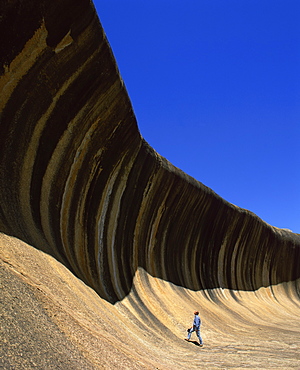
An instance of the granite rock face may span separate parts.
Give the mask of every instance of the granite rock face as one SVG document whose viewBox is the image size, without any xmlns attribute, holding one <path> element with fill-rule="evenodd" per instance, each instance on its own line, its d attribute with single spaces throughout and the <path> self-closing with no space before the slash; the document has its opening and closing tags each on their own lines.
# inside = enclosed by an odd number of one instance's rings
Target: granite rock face
<svg viewBox="0 0 300 370">
<path fill-rule="evenodd" d="M 164 327 L 171 326 L 170 320 L 156 308 L 149 309 L 156 300 L 164 307 L 163 295 L 169 293 L 170 301 L 175 302 L 177 289 L 205 295 L 206 302 L 239 302 L 238 294 L 245 295 L 266 287 L 266 294 L 281 302 L 291 299 L 291 305 L 299 310 L 300 235 L 268 225 L 251 212 L 226 202 L 210 189 L 181 171 L 153 150 L 142 138 L 128 96 L 105 35 L 91 2 L 86 0 L 34 0 L 29 2 L 9 0 L 0 4 L 0 97 L 0 232 L 14 237 L 52 256 L 97 293 L 107 304 L 116 304 L 127 299 L 134 290 L 131 312 L 148 309 L 154 322 L 162 320 Z M 15 253 L 9 257 L 1 256 L 2 262 L 15 267 L 21 257 Z M 32 252 L 23 252 L 23 260 L 41 258 Z M 81 356 L 76 356 L 76 366 L 90 367 Z M 7 255 L 24 247 L 20 245 L 9 252 L 9 241 L 5 240 Z M 284 287 L 284 299 L 276 297 L 280 289 L 274 286 Z M 44 263 L 39 270 L 46 270 L 50 262 Z M 15 281 L 9 272 L 4 279 Z M 130 323 L 135 320 L 130 315 L 125 314 Z M 207 316 L 213 307 L 207 305 Z M 25 297 L 32 296 L 30 288 Z M 64 337 L 59 337 L 60 343 L 64 343 Z M 144 303 L 152 296 L 152 302 Z M 162 328 L 157 323 L 157 332 Z M 23 271 L 21 266 L 13 268 Z"/>
<path fill-rule="evenodd" d="M 130 292 L 133 276 L 139 266 L 152 275 L 193 290 L 223 287 L 238 290 L 252 290 L 284 282 L 293 281 L 300 277 L 300 235 L 272 227 L 250 212 L 228 203 L 208 188 L 182 172 L 156 153 L 141 137 L 129 99 L 105 35 L 90 1 L 43 1 L 26 2 L 18 1 L 7 1 L 1 4 L 1 77 L 0 168 L 1 230 L 53 255 L 109 302 L 116 302 Z"/>
</svg>

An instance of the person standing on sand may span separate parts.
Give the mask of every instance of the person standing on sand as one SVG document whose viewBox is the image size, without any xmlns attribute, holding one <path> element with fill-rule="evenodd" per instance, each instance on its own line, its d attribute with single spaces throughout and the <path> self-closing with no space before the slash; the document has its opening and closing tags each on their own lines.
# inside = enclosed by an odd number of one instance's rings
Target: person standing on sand
<svg viewBox="0 0 300 370">
<path fill-rule="evenodd" d="M 195 311 L 194 314 L 195 315 L 194 317 L 193 326 L 189 329 L 188 330 L 188 337 L 184 339 L 187 341 L 190 341 L 191 336 L 192 332 L 194 332 L 195 331 L 197 336 L 199 340 L 199 343 L 202 348 L 203 344 L 202 338 L 200 334 L 200 330 L 201 320 L 199 316 L 199 312 L 197 311 Z"/>
</svg>

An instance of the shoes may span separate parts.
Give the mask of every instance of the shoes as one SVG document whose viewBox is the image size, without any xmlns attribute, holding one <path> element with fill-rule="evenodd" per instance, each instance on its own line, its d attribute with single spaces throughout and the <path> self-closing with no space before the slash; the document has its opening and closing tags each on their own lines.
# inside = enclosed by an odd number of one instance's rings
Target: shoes
<svg viewBox="0 0 300 370">
<path fill-rule="evenodd" d="M 186 338 L 184 339 L 189 342 L 190 340 Z"/>
<path fill-rule="evenodd" d="M 203 344 L 200 344 L 200 347 L 203 347 Z"/>
</svg>

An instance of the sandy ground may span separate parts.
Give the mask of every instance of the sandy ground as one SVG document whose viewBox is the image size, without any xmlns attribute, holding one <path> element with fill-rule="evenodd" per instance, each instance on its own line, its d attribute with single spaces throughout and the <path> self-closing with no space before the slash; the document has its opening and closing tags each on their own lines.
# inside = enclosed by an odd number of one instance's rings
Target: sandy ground
<svg viewBox="0 0 300 370">
<path fill-rule="evenodd" d="M 130 295 L 113 305 L 102 299 L 92 290 L 55 259 L 16 239 L 0 234 L 1 337 L 0 368 L 7 369 L 180 369 L 186 368 L 225 369 L 300 369 L 300 304 L 299 295 L 300 281 L 282 284 L 252 292 L 236 292 L 219 289 L 195 292 L 151 276 L 142 269 L 137 270 Z M 195 333 L 192 342 L 185 342 L 186 329 L 191 326 L 195 309 L 200 310 L 204 347 L 197 346 Z"/>
</svg>

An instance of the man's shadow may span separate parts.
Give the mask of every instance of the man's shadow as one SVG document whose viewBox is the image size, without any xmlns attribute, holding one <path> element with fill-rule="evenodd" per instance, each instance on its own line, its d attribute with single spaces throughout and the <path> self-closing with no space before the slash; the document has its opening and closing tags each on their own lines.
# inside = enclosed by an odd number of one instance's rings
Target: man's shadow
<svg viewBox="0 0 300 370">
<path fill-rule="evenodd" d="M 189 343 L 191 343 L 197 346 L 200 346 L 199 342 L 198 342 L 195 340 L 190 340 L 184 339 Z"/>
</svg>

